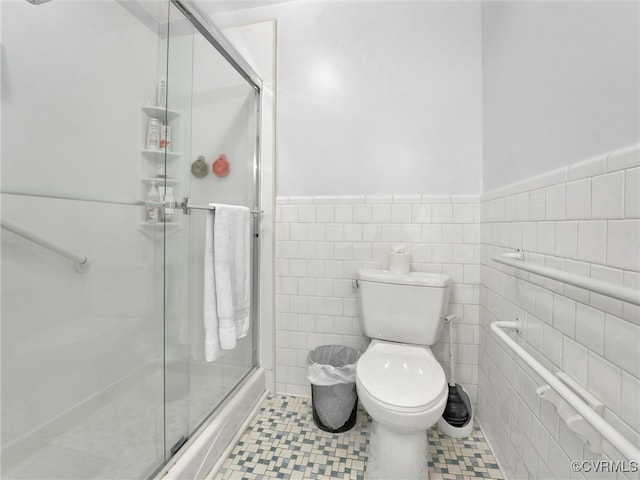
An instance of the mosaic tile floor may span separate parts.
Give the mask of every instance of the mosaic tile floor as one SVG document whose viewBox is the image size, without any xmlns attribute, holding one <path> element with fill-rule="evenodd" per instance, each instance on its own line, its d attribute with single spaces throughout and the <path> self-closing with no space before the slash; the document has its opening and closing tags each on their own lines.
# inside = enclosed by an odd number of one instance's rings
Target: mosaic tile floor
<svg viewBox="0 0 640 480">
<path fill-rule="evenodd" d="M 368 451 L 367 440 L 371 422 L 370 418 L 360 405 L 356 425 L 350 431 L 339 434 L 330 434 L 317 428 L 312 419 L 311 399 L 278 395 L 269 395 L 214 479 L 218 480 L 243 479 L 315 479 L 319 480 L 339 478 L 363 480 Z M 431 480 L 503 479 L 502 474 L 481 430 L 475 425 L 471 435 L 465 439 L 454 439 L 441 434 L 435 425 L 428 433 L 430 459 L 429 470 Z"/>
</svg>

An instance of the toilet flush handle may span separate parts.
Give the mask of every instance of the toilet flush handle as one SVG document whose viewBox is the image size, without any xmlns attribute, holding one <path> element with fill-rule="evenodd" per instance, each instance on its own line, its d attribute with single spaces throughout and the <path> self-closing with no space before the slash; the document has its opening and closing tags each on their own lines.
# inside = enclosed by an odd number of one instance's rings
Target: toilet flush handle
<svg viewBox="0 0 640 480">
<path fill-rule="evenodd" d="M 356 289 L 359 288 L 359 283 L 357 279 L 352 279 L 352 288 Z"/>
</svg>

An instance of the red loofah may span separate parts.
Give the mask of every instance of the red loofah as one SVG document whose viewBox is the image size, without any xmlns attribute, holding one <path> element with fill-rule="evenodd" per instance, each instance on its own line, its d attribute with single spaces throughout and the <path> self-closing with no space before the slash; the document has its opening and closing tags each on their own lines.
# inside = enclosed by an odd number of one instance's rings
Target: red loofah
<svg viewBox="0 0 640 480">
<path fill-rule="evenodd" d="M 215 175 L 221 177 L 227 176 L 230 172 L 230 167 L 229 163 L 225 154 L 221 154 L 212 164 L 212 170 Z"/>
</svg>

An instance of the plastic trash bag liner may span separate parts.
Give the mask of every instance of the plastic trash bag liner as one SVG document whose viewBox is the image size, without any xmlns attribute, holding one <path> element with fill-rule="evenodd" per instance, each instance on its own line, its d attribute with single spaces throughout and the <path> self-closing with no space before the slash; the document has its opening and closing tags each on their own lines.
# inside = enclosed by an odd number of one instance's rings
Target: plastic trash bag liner
<svg viewBox="0 0 640 480">
<path fill-rule="evenodd" d="M 307 359 L 307 376 L 312 385 L 313 395 L 313 407 L 321 423 L 333 431 L 343 427 L 351 415 L 357 400 L 357 396 L 355 384 L 356 378 L 356 364 L 360 354 L 356 349 L 340 345 L 329 345 L 316 348 L 309 353 Z"/>
</svg>

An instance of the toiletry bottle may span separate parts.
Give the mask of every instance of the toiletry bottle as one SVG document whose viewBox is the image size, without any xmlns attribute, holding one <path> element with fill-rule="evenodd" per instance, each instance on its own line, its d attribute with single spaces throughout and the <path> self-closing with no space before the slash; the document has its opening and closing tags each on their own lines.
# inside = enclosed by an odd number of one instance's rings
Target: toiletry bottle
<svg viewBox="0 0 640 480">
<path fill-rule="evenodd" d="M 160 126 L 160 121 L 156 118 L 149 118 L 147 134 L 146 145 L 146 150 L 156 150 L 159 148 Z"/>
<path fill-rule="evenodd" d="M 171 151 L 171 127 L 167 123 L 163 123 L 161 127 L 160 149 L 164 150 Z"/>
<path fill-rule="evenodd" d="M 157 223 L 159 218 L 159 210 L 158 206 L 152 205 L 148 205 L 147 208 L 147 219 L 146 219 L 148 223 Z M 159 202 L 159 193 L 156 187 L 156 182 L 152 180 L 151 186 L 147 194 L 147 201 L 155 203 Z"/>
<path fill-rule="evenodd" d="M 166 79 L 164 76 L 160 78 L 157 89 L 157 105 L 162 107 L 166 106 L 166 95 L 167 91 L 166 86 Z"/>
<path fill-rule="evenodd" d="M 162 184 L 158 185 L 158 195 L 163 204 L 165 200 L 165 190 L 164 181 Z M 158 220 L 159 222 L 163 222 L 165 221 L 164 216 L 164 207 L 163 209 L 162 207 L 158 209 Z"/>
<path fill-rule="evenodd" d="M 172 222 L 174 214 L 174 209 L 172 208 L 164 207 L 163 222 Z M 174 202 L 173 187 L 165 187 L 164 202 L 170 202 L 170 203 Z"/>
</svg>

